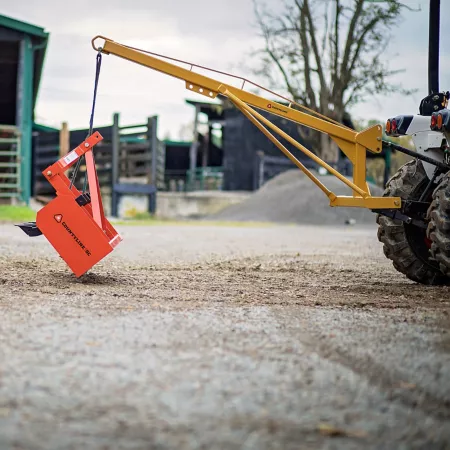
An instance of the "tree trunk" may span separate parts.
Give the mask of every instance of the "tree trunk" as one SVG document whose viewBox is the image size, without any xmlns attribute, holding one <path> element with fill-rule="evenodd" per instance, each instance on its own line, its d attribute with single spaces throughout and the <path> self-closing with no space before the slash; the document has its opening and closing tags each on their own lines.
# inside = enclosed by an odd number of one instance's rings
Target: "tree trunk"
<svg viewBox="0 0 450 450">
<path fill-rule="evenodd" d="M 338 159 L 339 150 L 337 145 L 330 139 L 328 135 L 320 133 L 320 145 L 317 153 L 322 159 L 328 163 L 332 164 L 333 163 L 337 163 Z"/>
</svg>

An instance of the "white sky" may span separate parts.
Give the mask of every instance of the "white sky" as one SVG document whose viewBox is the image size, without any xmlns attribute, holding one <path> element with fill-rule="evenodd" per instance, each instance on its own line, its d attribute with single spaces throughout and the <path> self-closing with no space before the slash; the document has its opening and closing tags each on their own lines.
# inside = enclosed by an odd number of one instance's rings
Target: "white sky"
<svg viewBox="0 0 450 450">
<path fill-rule="evenodd" d="M 121 42 L 227 71 L 231 70 L 238 75 L 250 76 L 243 67 L 248 55 L 259 46 L 251 0 L 43 0 L 0 0 L 0 13 L 43 27 L 51 33 L 36 111 L 38 122 L 56 127 L 63 121 L 68 121 L 71 128 L 88 126 L 92 97 L 95 62 L 95 54 L 89 42 L 94 35 L 101 34 Z M 187 98 L 206 99 L 187 92 L 183 82 L 112 56 L 104 56 L 95 121 L 97 126 L 111 123 L 113 112 L 121 112 L 121 124 L 144 123 L 148 116 L 159 114 L 159 134 L 161 138 L 170 132 L 172 138 L 177 138 L 180 128 L 193 119 L 193 108 L 183 102 Z M 395 32 L 385 58 L 391 58 L 391 69 L 404 68 L 406 72 L 393 78 L 393 82 L 402 80 L 404 87 L 418 89 L 418 93 L 408 98 L 394 95 L 388 98 L 375 95 L 365 103 L 357 106 L 351 112 L 355 118 L 383 120 L 392 115 L 417 112 L 419 101 L 427 92 L 428 0 L 404 0 L 414 8 L 421 6 L 421 12 L 405 13 L 404 19 Z M 449 41 L 450 31 L 441 26 L 441 90 L 450 88 L 450 68 L 449 51 L 444 44 Z M 450 13 L 450 0 L 442 3 L 441 17 L 446 18 Z M 265 0 L 274 5 L 282 0 Z"/>
</svg>

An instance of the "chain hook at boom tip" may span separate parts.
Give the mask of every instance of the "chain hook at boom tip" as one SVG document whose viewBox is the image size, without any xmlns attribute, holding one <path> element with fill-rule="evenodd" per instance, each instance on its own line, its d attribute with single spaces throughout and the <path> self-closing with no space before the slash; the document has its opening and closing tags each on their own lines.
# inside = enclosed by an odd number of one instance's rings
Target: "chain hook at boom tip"
<svg viewBox="0 0 450 450">
<path fill-rule="evenodd" d="M 101 46 L 97 47 L 95 43 L 96 40 L 99 39 L 103 39 L 104 41 L 109 40 L 109 39 L 101 35 L 97 35 L 91 40 L 91 44 L 94 50 L 98 51 L 102 51 L 103 48 Z"/>
</svg>

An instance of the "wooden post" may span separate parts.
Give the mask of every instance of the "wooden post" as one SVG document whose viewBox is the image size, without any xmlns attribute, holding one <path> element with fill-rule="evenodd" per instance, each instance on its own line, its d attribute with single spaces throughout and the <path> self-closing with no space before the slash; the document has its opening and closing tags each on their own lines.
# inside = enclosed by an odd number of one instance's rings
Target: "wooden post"
<svg viewBox="0 0 450 450">
<path fill-rule="evenodd" d="M 195 171 L 197 163 L 197 155 L 199 142 L 198 121 L 200 110 L 200 106 L 197 104 L 195 107 L 194 130 L 194 136 L 193 141 L 190 148 L 190 168 L 189 166 L 190 174 L 190 180 L 188 180 L 189 185 L 187 189 L 193 189 L 195 182 Z"/>
<path fill-rule="evenodd" d="M 259 189 L 264 183 L 264 156 L 265 156 L 263 151 L 260 150 L 256 152 L 255 157 L 255 163 L 254 182 L 254 186 L 253 186 L 255 191 Z"/>
<path fill-rule="evenodd" d="M 212 144 L 212 131 L 213 129 L 211 124 L 210 124 L 208 129 L 208 133 L 205 135 L 205 139 L 203 143 L 202 163 L 202 167 L 207 167 L 208 165 L 209 155 Z"/>
<path fill-rule="evenodd" d="M 151 155 L 152 160 L 151 173 L 152 183 L 156 188 L 157 180 L 157 174 L 158 156 L 157 152 L 158 148 L 157 128 L 158 122 L 158 117 L 154 115 L 151 119 L 152 123 L 151 148 L 152 146 Z"/>
<path fill-rule="evenodd" d="M 16 103 L 17 104 L 16 119 L 16 125 L 20 128 L 21 134 L 21 152 L 20 167 L 18 173 L 20 173 L 20 178 L 21 200 L 27 204 L 29 204 L 31 193 L 32 167 L 31 168 L 32 156 L 32 127 L 33 105 L 33 84 L 34 62 L 35 61 L 32 40 L 30 34 L 24 33 L 24 37 L 20 38 L 18 60 Z"/>
<path fill-rule="evenodd" d="M 145 171 L 147 180 L 147 184 L 155 184 L 153 176 L 153 168 L 154 164 L 153 153 L 153 118 L 148 116 L 147 121 L 147 131 L 146 133 L 148 154 L 145 155 Z"/>
<path fill-rule="evenodd" d="M 59 135 L 59 156 L 60 158 L 68 154 L 70 150 L 70 133 L 67 122 L 62 122 L 62 123 Z"/>
<path fill-rule="evenodd" d="M 149 199 L 149 210 L 150 214 L 156 214 L 156 200 L 157 178 L 158 151 L 157 153 L 158 145 L 157 131 L 158 117 L 154 116 L 149 118 L 148 127 L 148 137 L 151 148 L 151 183 L 155 189 L 154 193 L 150 194 Z"/>
<path fill-rule="evenodd" d="M 115 188 L 119 181 L 119 156 L 120 139 L 119 118 L 119 114 L 115 113 L 113 117 L 112 136 L 112 162 L 111 185 L 111 215 L 114 217 L 118 217 L 118 210 L 119 194 L 117 193 Z"/>
</svg>

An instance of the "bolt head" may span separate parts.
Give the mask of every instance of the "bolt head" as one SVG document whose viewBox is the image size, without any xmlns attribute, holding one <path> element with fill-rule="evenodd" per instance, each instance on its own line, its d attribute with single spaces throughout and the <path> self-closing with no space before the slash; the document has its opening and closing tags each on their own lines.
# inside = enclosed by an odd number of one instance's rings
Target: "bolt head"
<svg viewBox="0 0 450 450">
<path fill-rule="evenodd" d="M 51 176 L 52 174 L 52 173 L 50 170 L 46 172 L 47 177 L 48 176 Z"/>
<path fill-rule="evenodd" d="M 87 142 L 83 145 L 87 148 L 89 147 L 89 144 Z"/>
<path fill-rule="evenodd" d="M 395 206 L 400 206 L 400 201 L 399 200 L 395 200 L 394 203 Z"/>
</svg>

